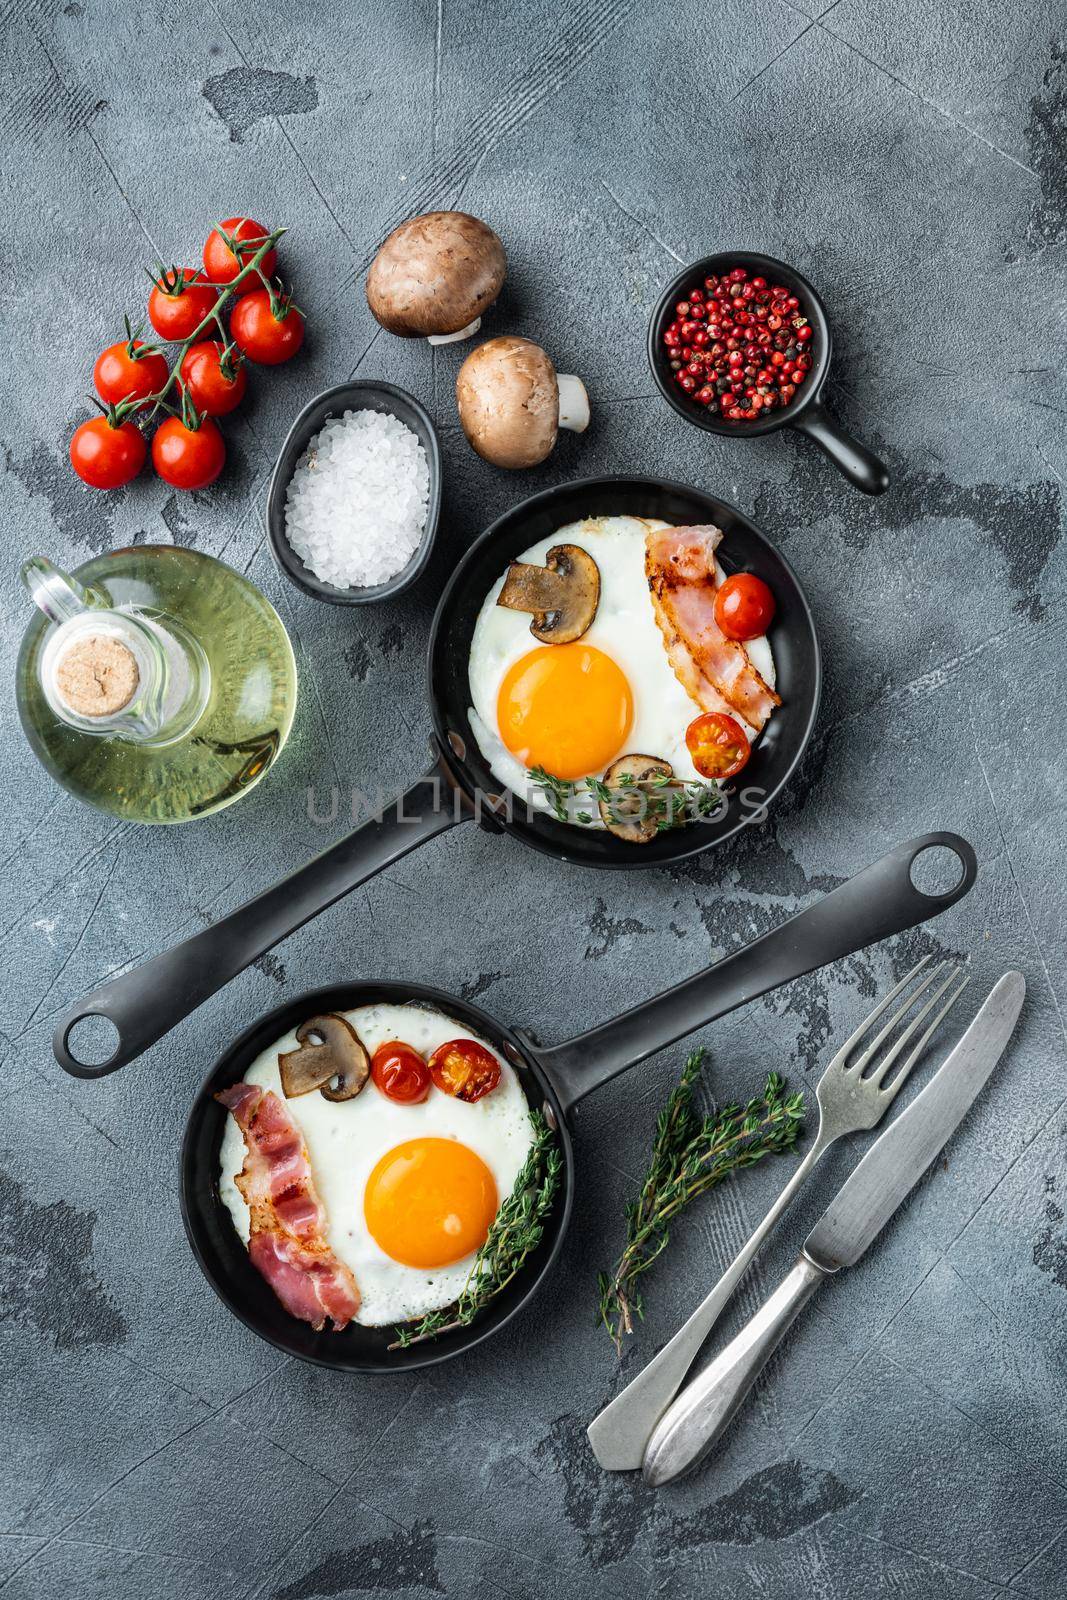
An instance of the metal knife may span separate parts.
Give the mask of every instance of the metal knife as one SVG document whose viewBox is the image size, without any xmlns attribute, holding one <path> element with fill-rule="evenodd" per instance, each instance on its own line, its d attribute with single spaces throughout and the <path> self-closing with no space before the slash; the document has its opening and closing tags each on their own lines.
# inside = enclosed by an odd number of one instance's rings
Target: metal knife
<svg viewBox="0 0 1067 1600">
<path fill-rule="evenodd" d="M 998 981 L 960 1041 L 924 1088 L 864 1156 L 808 1236 L 798 1260 L 781 1285 L 734 1338 L 668 1407 L 649 1439 L 642 1466 L 644 1478 L 653 1485 L 663 1485 L 695 1467 L 722 1436 L 763 1367 L 816 1289 L 835 1273 L 857 1261 L 936 1158 L 980 1093 L 1011 1038 L 1024 1000 L 1026 983 L 1019 972 L 1008 972 Z"/>
</svg>

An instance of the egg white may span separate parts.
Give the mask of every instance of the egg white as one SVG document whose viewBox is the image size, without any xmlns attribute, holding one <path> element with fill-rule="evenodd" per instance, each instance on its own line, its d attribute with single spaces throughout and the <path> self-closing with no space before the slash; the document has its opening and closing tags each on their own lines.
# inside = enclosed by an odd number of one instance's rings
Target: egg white
<svg viewBox="0 0 1067 1600">
<path fill-rule="evenodd" d="M 475 1256 L 435 1269 L 411 1268 L 393 1260 L 374 1242 L 364 1218 L 363 1199 L 367 1179 L 380 1157 L 394 1147 L 419 1136 L 456 1139 L 480 1156 L 494 1176 L 500 1204 L 510 1195 L 534 1138 L 528 1106 L 514 1070 L 485 1039 L 479 1039 L 500 1063 L 501 1077 L 494 1091 L 469 1105 L 432 1087 L 425 1102 L 409 1106 L 386 1099 L 371 1080 L 354 1100 L 331 1104 L 318 1091 L 287 1100 L 282 1093 L 277 1055 L 298 1047 L 292 1031 L 265 1050 L 244 1073 L 244 1080 L 277 1093 L 305 1139 L 313 1178 L 327 1217 L 327 1241 L 337 1257 L 351 1269 L 363 1299 L 356 1321 L 369 1327 L 404 1321 L 451 1304 L 462 1290 Z M 413 1005 L 376 1004 L 344 1012 L 371 1056 L 381 1043 L 401 1039 L 426 1057 L 449 1039 L 477 1037 L 470 1029 L 439 1011 Z M 243 1242 L 247 1245 L 250 1226 L 249 1210 L 234 1181 L 245 1163 L 245 1140 L 234 1118 L 229 1115 L 221 1147 L 219 1193 Z"/>
<path fill-rule="evenodd" d="M 644 570 L 646 534 L 651 530 L 670 525 L 660 520 L 629 517 L 592 518 L 567 525 L 527 549 L 514 559 L 543 566 L 549 549 L 560 543 L 574 543 L 592 555 L 600 571 L 600 596 L 596 616 L 581 640 L 608 655 L 625 673 L 633 696 L 633 724 L 620 755 L 635 752 L 667 759 L 679 779 L 702 782 L 685 743 L 686 727 L 701 711 L 674 675 L 656 619 Z M 550 811 L 550 805 L 521 762 L 506 747 L 498 732 L 497 703 L 502 679 L 516 660 L 540 646 L 530 632 L 530 616 L 496 605 L 507 573 L 503 571 L 484 601 L 473 632 L 468 669 L 472 705 L 467 713 L 479 747 L 496 779 L 539 811 Z M 775 666 L 769 641 L 764 635 L 745 644 L 752 663 L 771 687 L 775 685 Z M 602 826 L 594 805 L 591 826 Z M 753 741 L 758 736 L 738 717 Z M 718 567 L 719 582 L 726 574 Z"/>
</svg>

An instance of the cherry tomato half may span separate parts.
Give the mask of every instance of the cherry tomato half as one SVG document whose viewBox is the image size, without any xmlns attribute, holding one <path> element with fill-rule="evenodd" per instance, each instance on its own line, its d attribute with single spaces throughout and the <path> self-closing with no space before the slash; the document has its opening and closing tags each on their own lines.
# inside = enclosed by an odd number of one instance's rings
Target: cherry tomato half
<svg viewBox="0 0 1067 1600">
<path fill-rule="evenodd" d="M 735 641 L 746 641 L 759 637 L 767 632 L 775 613 L 775 602 L 771 590 L 763 580 L 751 573 L 740 573 L 729 576 L 717 591 L 715 603 L 715 619 L 722 634 Z"/>
<path fill-rule="evenodd" d="M 156 280 L 149 296 L 148 313 L 153 327 L 162 338 L 171 342 L 180 342 L 190 337 L 214 308 L 217 298 L 217 291 L 206 283 L 198 270 L 183 267 L 177 280 L 168 273 Z"/>
<path fill-rule="evenodd" d="M 382 1094 L 394 1101 L 407 1104 L 419 1103 L 426 1099 L 431 1086 L 431 1075 L 425 1059 L 411 1046 L 401 1041 L 390 1041 L 379 1046 L 372 1057 L 371 1070 L 373 1081 Z"/>
<path fill-rule="evenodd" d="M 70 461 L 77 475 L 86 483 L 95 488 L 107 490 L 121 487 L 138 475 L 146 459 L 147 447 L 143 436 L 132 422 L 126 421 L 115 427 L 105 416 L 96 416 L 80 425 L 72 437 L 70 445 Z"/>
<path fill-rule="evenodd" d="M 479 1100 L 497 1086 L 500 1078 L 500 1065 L 490 1051 L 475 1040 L 465 1038 L 450 1041 L 439 1047 L 430 1057 L 429 1068 L 435 1086 L 440 1090 L 468 1103 Z"/>
<path fill-rule="evenodd" d="M 747 764 L 751 748 L 747 735 L 738 721 L 725 713 L 705 713 L 693 720 L 686 730 L 686 743 L 697 771 L 704 777 L 710 779 L 725 779 L 736 775 Z"/>
<path fill-rule="evenodd" d="M 271 294 L 265 289 L 259 289 L 239 298 L 233 310 L 230 327 L 233 338 L 248 358 L 260 364 L 273 365 L 287 361 L 301 348 L 304 335 L 304 318 L 295 307 L 290 307 L 280 319 L 275 317 L 271 308 Z"/>
<path fill-rule="evenodd" d="M 268 237 L 268 230 L 252 219 L 232 217 L 226 220 L 209 234 L 203 249 L 203 262 L 206 276 L 215 283 L 229 284 L 258 251 Z M 260 269 L 268 279 L 274 274 L 277 259 L 276 252 L 272 247 L 260 262 Z M 259 287 L 259 278 L 252 272 L 236 292 L 240 296 Z M 237 241 L 238 250 L 236 255 L 223 235 Z"/>
<path fill-rule="evenodd" d="M 243 358 L 239 352 L 231 352 L 230 362 L 236 369 L 232 378 L 225 377 L 221 363 L 225 346 L 219 341 L 199 341 L 191 346 L 181 363 L 180 372 L 181 381 L 198 412 L 204 416 L 221 416 L 233 411 L 243 399 L 247 384 L 247 377 Z"/>
<path fill-rule="evenodd" d="M 170 416 L 160 426 L 152 438 L 152 460 L 157 474 L 166 482 L 179 489 L 193 491 L 206 487 L 219 476 L 225 461 L 225 446 L 221 432 L 213 421 L 205 418 L 197 429 L 188 428 L 180 417 Z"/>
<path fill-rule="evenodd" d="M 167 362 L 161 353 L 137 339 L 112 344 L 99 355 L 93 369 L 94 384 L 101 398 L 109 405 L 116 405 L 127 399 L 146 399 L 164 387 L 169 374 Z"/>
</svg>

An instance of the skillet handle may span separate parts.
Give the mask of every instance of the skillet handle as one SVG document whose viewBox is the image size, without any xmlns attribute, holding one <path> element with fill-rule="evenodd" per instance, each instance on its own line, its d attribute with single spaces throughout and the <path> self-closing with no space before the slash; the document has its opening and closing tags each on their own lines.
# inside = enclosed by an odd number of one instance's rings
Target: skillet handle
<svg viewBox="0 0 1067 1600">
<path fill-rule="evenodd" d="M 978 872 L 973 846 L 952 832 L 932 832 L 907 841 L 774 930 L 675 987 L 608 1022 L 556 1047 L 543 1048 L 528 1040 L 530 1050 L 553 1082 L 564 1110 L 621 1071 L 753 999 L 858 950 L 917 925 L 956 904 L 971 888 Z M 917 888 L 912 879 L 912 866 L 923 851 L 944 847 L 957 857 L 962 874 L 952 889 L 931 895 Z"/>
<path fill-rule="evenodd" d="M 890 482 L 888 471 L 883 462 L 865 445 L 851 436 L 829 413 L 818 400 L 809 405 L 790 424 L 814 441 L 852 485 L 869 495 L 878 495 L 885 492 Z"/>
<path fill-rule="evenodd" d="M 263 953 L 355 887 L 421 844 L 477 814 L 439 755 L 436 765 L 380 813 L 286 878 L 194 936 L 92 991 L 61 1017 L 52 1036 L 55 1058 L 68 1073 L 81 1078 L 100 1078 L 137 1057 Z M 118 1044 L 109 1059 L 97 1065 L 79 1061 L 70 1048 L 70 1035 L 76 1024 L 97 1015 L 110 1021 L 118 1031 Z"/>
</svg>

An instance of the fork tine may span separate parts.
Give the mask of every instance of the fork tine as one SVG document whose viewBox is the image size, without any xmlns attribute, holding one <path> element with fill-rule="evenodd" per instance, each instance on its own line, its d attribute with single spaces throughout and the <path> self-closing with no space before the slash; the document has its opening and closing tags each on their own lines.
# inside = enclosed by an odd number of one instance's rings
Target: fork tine
<svg viewBox="0 0 1067 1600">
<path fill-rule="evenodd" d="M 928 954 L 897 984 L 859 1025 L 854 1032 L 836 1054 L 831 1065 L 843 1065 L 851 1052 L 865 1036 L 872 1025 L 884 1013 L 886 1009 L 928 964 L 931 958 Z"/>
<path fill-rule="evenodd" d="M 899 1068 L 891 1084 L 881 1090 L 887 1102 L 898 1093 L 935 1032 L 962 994 L 970 980 L 970 974 L 960 966 L 956 966 L 945 981 L 922 1009 L 869 1081 L 880 1089 L 889 1071 L 898 1057 L 932 1009 L 956 980 L 960 979 L 953 991 L 917 1041 Z"/>
<path fill-rule="evenodd" d="M 952 963 L 944 960 L 929 970 L 918 985 L 912 988 L 905 999 L 867 1046 L 850 1066 L 858 1075 L 863 1075 L 876 1053 L 916 1004 L 946 972 Z"/>
</svg>

